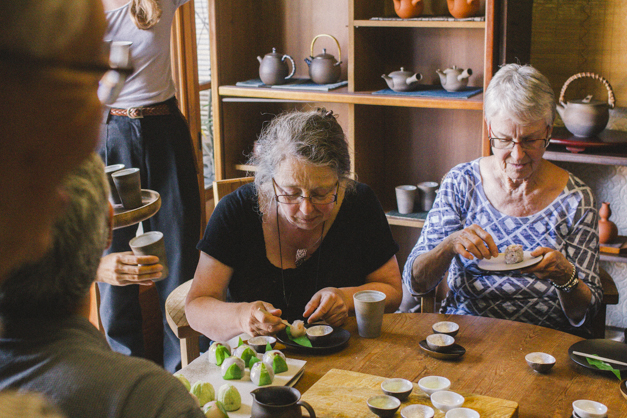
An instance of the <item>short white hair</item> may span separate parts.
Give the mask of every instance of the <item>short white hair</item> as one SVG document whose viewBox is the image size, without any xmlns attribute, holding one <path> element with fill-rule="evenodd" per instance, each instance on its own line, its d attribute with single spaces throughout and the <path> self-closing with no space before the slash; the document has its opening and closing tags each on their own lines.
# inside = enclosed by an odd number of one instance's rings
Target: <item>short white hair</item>
<svg viewBox="0 0 627 418">
<path fill-rule="evenodd" d="M 499 69 L 492 79 L 486 91 L 484 99 L 484 117 L 488 125 L 497 117 L 509 120 L 522 125 L 530 125 L 543 119 L 549 127 L 553 124 L 556 112 L 555 96 L 548 79 L 532 66 L 516 64 L 506 64 Z"/>
</svg>

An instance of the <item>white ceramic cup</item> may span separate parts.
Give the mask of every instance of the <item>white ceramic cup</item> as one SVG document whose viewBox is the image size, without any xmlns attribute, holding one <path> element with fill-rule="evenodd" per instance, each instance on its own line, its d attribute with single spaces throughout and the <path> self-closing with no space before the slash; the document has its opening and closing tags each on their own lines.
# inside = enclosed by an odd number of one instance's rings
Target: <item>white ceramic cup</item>
<svg viewBox="0 0 627 418">
<path fill-rule="evenodd" d="M 386 295 L 383 292 L 372 290 L 357 291 L 353 296 L 359 336 L 366 338 L 375 338 L 380 336 L 381 332 L 383 315 L 384 315 Z"/>
<path fill-rule="evenodd" d="M 110 45 L 109 56 L 109 61 L 113 66 L 123 68 L 127 68 L 131 66 L 131 59 L 130 48 L 133 42 L 127 41 L 112 41 Z"/>
<path fill-rule="evenodd" d="M 160 281 L 167 278 L 169 272 L 167 264 L 167 260 L 164 242 L 164 238 L 163 233 L 156 231 L 151 231 L 140 235 L 130 240 L 129 245 L 136 256 L 147 255 L 153 255 L 159 257 L 159 262 L 163 267 L 162 274 L 159 279 L 153 281 Z"/>
<path fill-rule="evenodd" d="M 402 214 L 408 214 L 413 212 L 414 207 L 414 203 L 416 199 L 417 187 L 412 185 L 400 185 L 395 188 L 397 202 L 398 212 Z"/>
<path fill-rule="evenodd" d="M 428 181 L 426 182 L 418 183 L 417 187 L 420 191 L 420 200 L 421 206 L 420 210 L 425 211 L 429 211 L 432 207 L 436 196 L 436 192 L 439 186 L 438 182 Z"/>
<path fill-rule="evenodd" d="M 607 417 L 608 410 L 607 406 L 601 403 L 595 401 L 589 400 L 575 400 L 572 405 L 574 411 L 579 418 L 603 418 Z"/>
</svg>

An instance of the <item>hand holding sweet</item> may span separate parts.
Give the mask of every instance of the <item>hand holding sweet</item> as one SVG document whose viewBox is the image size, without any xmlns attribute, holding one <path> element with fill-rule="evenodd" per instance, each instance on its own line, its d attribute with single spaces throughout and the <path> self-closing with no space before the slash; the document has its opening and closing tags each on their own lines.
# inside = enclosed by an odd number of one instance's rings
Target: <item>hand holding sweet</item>
<svg viewBox="0 0 627 418">
<path fill-rule="evenodd" d="M 281 310 L 274 308 L 271 304 L 260 301 L 242 304 L 243 309 L 241 330 L 252 336 L 269 335 L 273 335 L 285 328 L 281 318 Z"/>
<path fill-rule="evenodd" d="M 491 235 L 476 224 L 472 225 L 452 234 L 448 237 L 451 249 L 454 253 L 458 254 L 465 258 L 470 260 L 474 259 L 490 259 L 498 256 L 499 252 L 497 247 Z"/>
<path fill-rule="evenodd" d="M 161 278 L 163 267 L 159 262 L 158 256 L 137 256 L 130 252 L 112 253 L 107 255 L 102 258 L 98 267 L 96 281 L 110 284 L 116 286 L 124 286 L 133 284 L 144 285 L 150 285 L 152 281 Z"/>
<path fill-rule="evenodd" d="M 348 305 L 346 302 L 345 297 L 341 290 L 333 287 L 328 287 L 320 290 L 314 294 L 309 302 L 305 307 L 304 317 L 308 318 L 307 322 L 312 323 L 320 320 L 324 320 L 328 324 L 332 326 L 341 326 L 345 321 L 348 316 Z"/>
</svg>

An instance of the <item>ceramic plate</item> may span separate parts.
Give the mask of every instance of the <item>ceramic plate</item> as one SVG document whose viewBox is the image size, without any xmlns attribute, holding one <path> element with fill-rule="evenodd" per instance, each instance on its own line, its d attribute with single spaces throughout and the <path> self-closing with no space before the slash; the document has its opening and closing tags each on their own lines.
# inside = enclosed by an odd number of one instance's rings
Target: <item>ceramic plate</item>
<svg viewBox="0 0 627 418">
<path fill-rule="evenodd" d="M 574 344 L 568 350 L 570 358 L 578 364 L 589 369 L 606 373 L 611 373 L 608 371 L 604 371 L 600 370 L 596 367 L 589 364 L 585 357 L 574 355 L 572 351 L 576 351 L 588 354 L 594 354 L 603 357 L 627 363 L 627 344 L 609 339 L 591 339 L 581 341 Z M 613 368 L 622 372 L 627 370 L 627 366 L 611 364 Z"/>
<path fill-rule="evenodd" d="M 419 342 L 419 345 L 421 349 L 431 356 L 438 359 L 453 359 L 458 358 L 464 355 L 466 351 L 462 346 L 458 344 L 454 344 L 446 351 L 435 351 L 430 349 L 425 339 Z"/>
<path fill-rule="evenodd" d="M 333 332 L 325 338 L 322 338 L 312 342 L 312 347 L 301 346 L 289 339 L 285 330 L 283 330 L 276 335 L 277 340 L 286 346 L 286 348 L 304 352 L 321 352 L 337 350 L 347 344 L 350 338 L 350 332 L 342 328 L 333 327 Z M 315 326 L 320 324 L 311 324 Z"/>
<path fill-rule="evenodd" d="M 505 253 L 500 253 L 496 258 L 488 259 L 482 259 L 477 262 L 477 267 L 486 271 L 509 271 L 516 270 L 532 266 L 539 263 L 543 259 L 543 255 L 536 257 L 532 257 L 529 251 L 523 251 L 523 262 L 511 264 L 506 264 L 504 260 L 505 258 Z"/>
</svg>

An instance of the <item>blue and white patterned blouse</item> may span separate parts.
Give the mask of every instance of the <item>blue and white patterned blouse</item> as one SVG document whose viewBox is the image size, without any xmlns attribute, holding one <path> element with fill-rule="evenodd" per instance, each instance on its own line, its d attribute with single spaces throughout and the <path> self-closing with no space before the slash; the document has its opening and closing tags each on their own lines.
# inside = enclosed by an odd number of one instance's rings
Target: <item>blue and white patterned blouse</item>
<svg viewBox="0 0 627 418">
<path fill-rule="evenodd" d="M 479 159 L 455 167 L 444 178 L 433 207 L 430 211 L 418 242 L 407 260 L 403 274 L 403 279 L 407 287 L 411 289 L 412 265 L 417 256 L 432 250 L 448 236 L 473 224 L 477 224 L 491 234 L 500 252 L 511 244 L 521 244 L 526 252 L 542 246 L 557 249 L 576 266 L 578 278 L 587 284 L 593 294 L 586 318 L 593 318 L 603 297 L 599 273 L 598 214 L 592 192 L 583 182 L 571 174 L 563 191 L 549 206 L 534 215 L 522 217 L 507 216 L 501 213 L 491 205 L 484 192 L 481 180 Z M 589 320 L 582 324 L 572 324 L 562 310 L 556 289 L 547 280 L 539 280 L 534 274 L 522 274 L 518 271 L 503 273 L 484 272 L 476 267 L 476 262 L 457 255 L 452 260 L 447 281 L 450 290 L 440 313 L 485 316 L 529 323 L 583 335 L 590 333 Z"/>
</svg>

